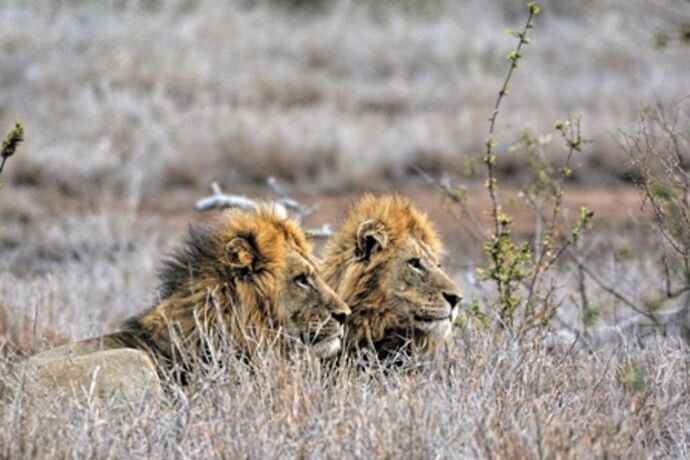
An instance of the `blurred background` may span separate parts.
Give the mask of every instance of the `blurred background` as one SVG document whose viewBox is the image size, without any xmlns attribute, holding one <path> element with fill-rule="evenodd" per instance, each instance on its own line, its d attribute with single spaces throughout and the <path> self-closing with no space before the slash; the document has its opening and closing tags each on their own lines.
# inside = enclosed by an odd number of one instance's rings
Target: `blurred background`
<svg viewBox="0 0 690 460">
<path fill-rule="evenodd" d="M 28 136 L 22 153 L 7 172 L 6 182 L 79 193 L 103 190 L 157 194 L 176 187 L 206 188 L 212 179 L 233 185 L 260 184 L 271 175 L 309 192 L 338 191 L 387 186 L 420 179 L 412 164 L 436 175 L 443 171 L 460 178 L 484 173 L 472 165 L 482 151 L 492 106 L 506 72 L 506 58 L 516 40 L 504 33 L 505 28 L 520 29 L 526 19 L 524 1 L 434 0 L 115 1 L 57 0 L 29 2 L 5 1 L 0 2 L 0 125 L 9 127 L 18 116 L 26 122 Z M 550 134 L 554 121 L 579 113 L 583 118 L 583 132 L 590 140 L 577 180 L 589 184 L 610 184 L 626 177 L 626 158 L 618 147 L 620 130 L 633 130 L 643 108 L 658 101 L 676 103 L 690 93 L 690 3 L 686 0 L 544 0 L 520 71 L 516 73 L 497 130 L 503 150 L 520 129 L 530 129 L 536 134 Z M 520 173 L 520 158 L 506 157 L 498 165 L 508 177 Z"/>
<path fill-rule="evenodd" d="M 364 191 L 402 191 L 430 213 L 448 243 L 452 268 L 465 289 L 479 258 L 479 245 L 466 240 L 450 217 L 440 195 L 416 169 L 469 188 L 470 204 L 481 218 L 488 205 L 481 161 L 492 107 L 509 65 L 505 58 L 517 41 L 503 31 L 523 28 L 527 12 L 522 0 L 322 0 L 18 1 L 0 0 L 0 127 L 10 128 L 17 117 L 25 122 L 26 141 L 2 174 L 7 186 L 0 193 L 0 299 L 13 314 L 11 335 L 32 335 L 16 323 L 24 320 L 28 329 L 78 335 L 101 332 L 148 305 L 155 288 L 155 269 L 160 259 L 184 233 L 188 223 L 208 219 L 192 210 L 195 200 L 208 194 L 211 181 L 218 181 L 226 192 L 266 196 L 266 179 L 274 175 L 289 193 L 307 204 L 320 204 L 309 224 L 335 223 L 347 205 Z M 641 237 L 639 195 L 630 185 L 631 173 L 621 133 L 634 131 L 648 107 L 678 104 L 690 94 L 690 3 L 686 0 L 545 0 L 497 123 L 498 171 L 507 207 L 528 176 L 525 158 L 509 148 L 524 129 L 545 143 L 553 142 L 555 162 L 567 154 L 553 128 L 555 121 L 581 114 L 583 135 L 590 141 L 576 158 L 567 203 L 595 208 L 598 230 L 613 246 L 635 246 Z M 528 215 L 518 227 L 528 236 L 533 218 Z M 37 327 L 35 319 L 37 309 L 46 309 Z"/>
</svg>

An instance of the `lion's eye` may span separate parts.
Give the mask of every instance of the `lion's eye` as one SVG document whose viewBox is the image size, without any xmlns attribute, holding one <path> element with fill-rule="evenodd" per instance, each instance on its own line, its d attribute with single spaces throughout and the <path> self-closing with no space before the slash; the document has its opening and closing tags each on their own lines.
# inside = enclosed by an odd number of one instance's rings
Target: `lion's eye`
<svg viewBox="0 0 690 460">
<path fill-rule="evenodd" d="M 412 267 L 414 269 L 420 271 L 424 270 L 424 266 L 419 258 L 413 258 L 409 260 L 408 261 L 408 265 Z"/>
<path fill-rule="evenodd" d="M 294 278 L 295 283 L 299 285 L 300 287 L 305 288 L 310 288 L 312 284 L 309 275 L 305 274 L 300 274 Z"/>
</svg>

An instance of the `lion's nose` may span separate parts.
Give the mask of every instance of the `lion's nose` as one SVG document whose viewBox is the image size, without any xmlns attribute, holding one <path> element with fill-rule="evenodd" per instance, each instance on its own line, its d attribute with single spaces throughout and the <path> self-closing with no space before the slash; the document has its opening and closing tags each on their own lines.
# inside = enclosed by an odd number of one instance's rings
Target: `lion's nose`
<svg viewBox="0 0 690 460">
<path fill-rule="evenodd" d="M 346 320 L 347 317 L 347 313 L 343 312 L 334 312 L 333 314 L 332 312 L 332 317 L 340 324 L 344 324 Z"/>
<path fill-rule="evenodd" d="M 443 294 L 442 294 L 444 298 L 449 304 L 451 308 L 452 309 L 456 307 L 460 302 L 462 298 L 456 294 L 444 292 Z"/>
</svg>

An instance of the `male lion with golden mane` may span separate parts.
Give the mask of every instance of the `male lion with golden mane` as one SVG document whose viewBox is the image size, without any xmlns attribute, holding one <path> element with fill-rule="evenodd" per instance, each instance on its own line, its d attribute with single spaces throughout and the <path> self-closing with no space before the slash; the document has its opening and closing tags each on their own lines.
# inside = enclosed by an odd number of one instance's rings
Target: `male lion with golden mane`
<svg viewBox="0 0 690 460">
<path fill-rule="evenodd" d="M 377 197 L 367 195 L 351 208 L 347 216 L 325 248 L 320 266 L 324 279 L 349 306 L 353 312 L 346 320 L 346 342 L 349 349 L 373 346 L 380 358 L 385 358 L 402 351 L 416 351 L 425 354 L 431 353 L 450 338 L 452 321 L 457 313 L 462 294 L 459 288 L 442 269 L 439 262 L 442 255 L 442 245 L 426 216 L 415 208 L 407 199 L 396 195 Z"/>
<path fill-rule="evenodd" d="M 127 321 L 121 331 L 64 346 L 62 350 L 49 350 L 33 358 L 44 361 L 61 355 L 82 356 L 104 350 L 133 348 L 144 351 L 164 368 L 180 371 L 183 382 L 192 362 L 212 360 L 217 346 L 228 342 L 245 357 L 251 358 L 260 343 L 286 348 L 296 340 L 305 343 L 318 357 L 327 358 L 339 353 L 345 320 L 350 311 L 319 275 L 303 231 L 295 221 L 281 218 L 269 207 L 265 206 L 253 211 L 230 210 L 225 212 L 212 227 L 206 229 L 192 228 L 188 239 L 182 248 L 165 263 L 159 277 L 161 282 L 160 299 L 153 308 Z"/>
</svg>

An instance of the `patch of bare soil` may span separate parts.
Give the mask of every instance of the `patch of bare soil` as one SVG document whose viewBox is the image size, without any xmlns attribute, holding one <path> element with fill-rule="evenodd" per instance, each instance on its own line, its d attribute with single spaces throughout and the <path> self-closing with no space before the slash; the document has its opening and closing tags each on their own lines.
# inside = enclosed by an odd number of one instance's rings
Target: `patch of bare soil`
<svg viewBox="0 0 690 460">
<path fill-rule="evenodd" d="M 176 189 L 135 201 L 126 197 L 104 193 L 81 195 L 68 195 L 43 189 L 13 187 L 3 191 L 3 198 L 0 202 L 0 221 L 8 232 L 0 232 L 0 249 L 15 244 L 10 239 L 26 230 L 39 231 L 41 226 L 50 225 L 51 220 L 60 217 L 98 212 L 114 217 L 127 215 L 135 221 L 165 227 L 165 234 L 182 234 L 190 223 L 211 221 L 214 212 L 200 214 L 193 209 L 195 201 L 209 193 L 202 189 Z M 587 206 L 595 212 L 594 232 L 613 233 L 631 232 L 646 217 L 641 209 L 641 200 L 638 191 L 632 187 L 619 186 L 603 188 L 581 187 L 568 187 L 565 197 L 566 216 L 574 220 L 580 207 Z M 468 224 L 466 219 L 458 218 L 460 213 L 453 209 L 446 198 L 433 187 L 407 186 L 402 188 L 384 190 L 378 189 L 377 193 L 385 191 L 401 193 L 409 198 L 428 213 L 442 235 L 450 253 L 476 255 L 480 245 L 462 229 L 462 224 Z M 361 191 L 324 194 L 295 194 L 294 198 L 309 206 L 318 204 L 318 209 L 308 218 L 307 225 L 336 224 L 350 205 L 361 196 Z M 518 195 L 519 190 L 515 188 L 501 188 L 500 197 L 504 209 L 514 216 L 518 236 L 529 237 L 534 230 L 535 214 Z M 490 228 L 490 202 L 486 190 L 479 184 L 468 189 L 469 207 L 482 228 Z M 265 187 L 242 186 L 225 192 L 244 195 L 254 198 L 271 198 Z"/>
</svg>

